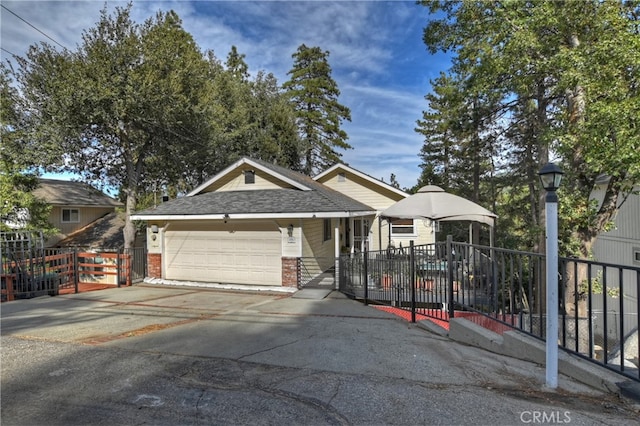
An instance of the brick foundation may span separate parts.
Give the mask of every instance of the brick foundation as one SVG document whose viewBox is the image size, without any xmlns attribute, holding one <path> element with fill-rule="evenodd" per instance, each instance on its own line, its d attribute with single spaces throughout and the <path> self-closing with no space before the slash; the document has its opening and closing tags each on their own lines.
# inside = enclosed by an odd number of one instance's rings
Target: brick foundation
<svg viewBox="0 0 640 426">
<path fill-rule="evenodd" d="M 162 278 L 162 270 L 161 266 L 162 262 L 162 254 L 158 253 L 147 253 L 147 276 L 151 278 Z"/>
<path fill-rule="evenodd" d="M 282 257 L 282 286 L 287 287 L 298 287 L 298 258 L 292 257 Z"/>
</svg>

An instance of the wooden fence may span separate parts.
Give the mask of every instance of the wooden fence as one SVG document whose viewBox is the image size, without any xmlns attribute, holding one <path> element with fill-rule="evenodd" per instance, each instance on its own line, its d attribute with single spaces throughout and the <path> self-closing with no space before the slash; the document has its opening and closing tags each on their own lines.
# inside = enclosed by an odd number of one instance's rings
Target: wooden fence
<svg viewBox="0 0 640 426">
<path fill-rule="evenodd" d="M 2 301 L 10 301 L 19 298 L 29 298 L 44 295 L 58 295 L 60 291 L 76 293 L 89 286 L 117 287 L 124 286 L 131 286 L 134 281 L 143 279 L 144 273 L 144 249 L 135 249 L 127 251 L 92 252 L 75 250 L 45 249 L 35 253 L 31 253 L 27 256 L 10 256 L 6 253 L 3 257 L 0 272 L 1 289 L 0 296 Z"/>
</svg>

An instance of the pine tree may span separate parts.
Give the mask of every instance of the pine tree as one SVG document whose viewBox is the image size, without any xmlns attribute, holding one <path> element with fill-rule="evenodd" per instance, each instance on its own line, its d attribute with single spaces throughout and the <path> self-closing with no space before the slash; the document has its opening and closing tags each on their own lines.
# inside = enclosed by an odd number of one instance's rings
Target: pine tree
<svg viewBox="0 0 640 426">
<path fill-rule="evenodd" d="M 589 257 L 596 236 L 608 227 L 626 197 L 640 181 L 640 156 L 637 118 L 640 114 L 640 30 L 640 1 L 599 1 L 569 0 L 562 2 L 493 2 L 425 0 L 421 2 L 433 16 L 425 29 L 423 38 L 430 52 L 451 51 L 453 55 L 453 72 L 465 76 L 468 84 L 464 97 L 470 101 L 497 99 L 500 103 L 497 109 L 492 107 L 477 116 L 493 130 L 508 129 L 499 136 L 508 143 L 494 153 L 493 159 L 504 162 L 504 181 L 515 185 L 507 188 L 517 195 L 520 206 L 529 205 L 528 218 L 520 222 L 523 227 L 545 222 L 537 173 L 542 164 L 556 157 L 566 173 L 561 190 L 562 208 L 560 212 L 564 226 L 560 231 L 560 249 L 563 254 Z M 610 177 L 603 202 L 597 207 L 591 199 L 595 181 L 602 173 Z M 514 205 L 512 211 L 523 210 Z M 535 245 L 535 238 L 526 238 Z M 523 197 L 522 190 L 530 193 Z"/>
<path fill-rule="evenodd" d="M 345 131 L 341 129 L 341 123 L 345 120 L 351 121 L 350 109 L 337 102 L 340 92 L 336 83 L 331 76 L 332 71 L 328 61 L 329 51 L 323 51 L 318 47 L 308 47 L 302 44 L 292 56 L 294 60 L 293 68 L 288 72 L 290 79 L 283 85 L 295 110 L 302 146 L 300 150 L 303 164 L 302 171 L 310 175 L 336 163 L 342 155 L 337 149 L 347 150 L 352 148 L 346 141 L 348 137 Z"/>
<path fill-rule="evenodd" d="M 247 81 L 249 77 L 248 66 L 244 60 L 246 56 L 245 54 L 239 54 L 237 50 L 236 46 L 232 46 L 230 51 L 227 56 L 226 65 L 228 71 L 236 78 L 243 81 Z"/>
</svg>

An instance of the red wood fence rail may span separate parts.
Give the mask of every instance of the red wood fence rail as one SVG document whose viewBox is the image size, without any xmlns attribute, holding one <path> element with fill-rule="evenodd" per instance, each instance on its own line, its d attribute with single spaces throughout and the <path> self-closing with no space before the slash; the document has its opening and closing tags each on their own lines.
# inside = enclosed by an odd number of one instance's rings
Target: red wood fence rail
<svg viewBox="0 0 640 426">
<path fill-rule="evenodd" d="M 103 276 L 116 276 L 115 285 L 123 284 L 127 286 L 131 286 L 131 255 L 127 254 L 79 252 L 77 255 L 78 259 L 92 259 L 92 262 L 77 262 L 79 276 L 93 276 L 97 278 Z M 90 284 L 95 281 L 85 281 L 78 279 L 79 284 Z M 103 260 L 111 260 L 111 262 L 106 262 Z M 103 261 L 98 262 L 99 258 Z"/>
<path fill-rule="evenodd" d="M 115 276 L 115 282 L 102 284 L 117 286 L 123 285 L 132 286 L 132 258 L 130 254 L 117 253 L 65 252 L 26 259 L 17 261 L 3 262 L 0 269 L 0 279 L 3 287 L 0 289 L 1 299 L 9 301 L 15 300 L 17 292 L 13 283 L 17 283 L 18 277 L 16 270 L 29 271 L 38 276 L 54 276 L 60 287 L 74 286 L 77 293 L 79 284 L 94 284 L 101 278 L 105 276 Z M 86 277 L 95 277 L 95 280 L 88 281 Z"/>
</svg>

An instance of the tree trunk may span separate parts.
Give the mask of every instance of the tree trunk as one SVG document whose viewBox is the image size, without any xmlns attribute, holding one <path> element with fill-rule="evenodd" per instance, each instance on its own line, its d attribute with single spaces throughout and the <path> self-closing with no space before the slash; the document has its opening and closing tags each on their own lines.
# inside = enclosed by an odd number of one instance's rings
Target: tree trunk
<svg viewBox="0 0 640 426">
<path fill-rule="evenodd" d="M 125 190 L 126 198 L 126 202 L 125 225 L 123 230 L 124 242 L 124 248 L 127 249 L 133 248 L 135 242 L 136 230 L 134 225 L 130 218 L 130 217 L 134 212 L 136 207 L 137 201 L 137 197 L 136 192 L 130 189 Z"/>
<path fill-rule="evenodd" d="M 576 294 L 575 283 L 579 286 L 587 276 L 587 268 L 585 264 L 578 263 L 575 276 L 573 271 L 567 271 L 567 281 L 564 288 L 565 308 L 568 315 L 581 315 L 586 311 L 585 300 Z M 578 132 L 579 125 L 584 122 L 585 112 L 585 91 L 583 87 L 578 84 L 573 89 L 566 92 L 569 121 L 569 130 L 572 134 Z M 588 184 L 588 180 L 584 174 L 585 166 L 585 162 L 580 144 L 576 144 L 573 153 L 573 157 L 568 160 L 571 162 L 571 169 L 576 171 L 575 183 L 580 191 L 585 190 L 584 185 Z M 582 257 L 586 257 L 587 246 L 591 247 L 593 240 L 582 233 L 577 229 L 574 233 L 580 241 Z M 580 41 L 576 34 L 571 34 L 569 38 L 569 47 L 576 50 L 580 45 Z M 586 188 L 589 193 L 593 188 Z"/>
</svg>

